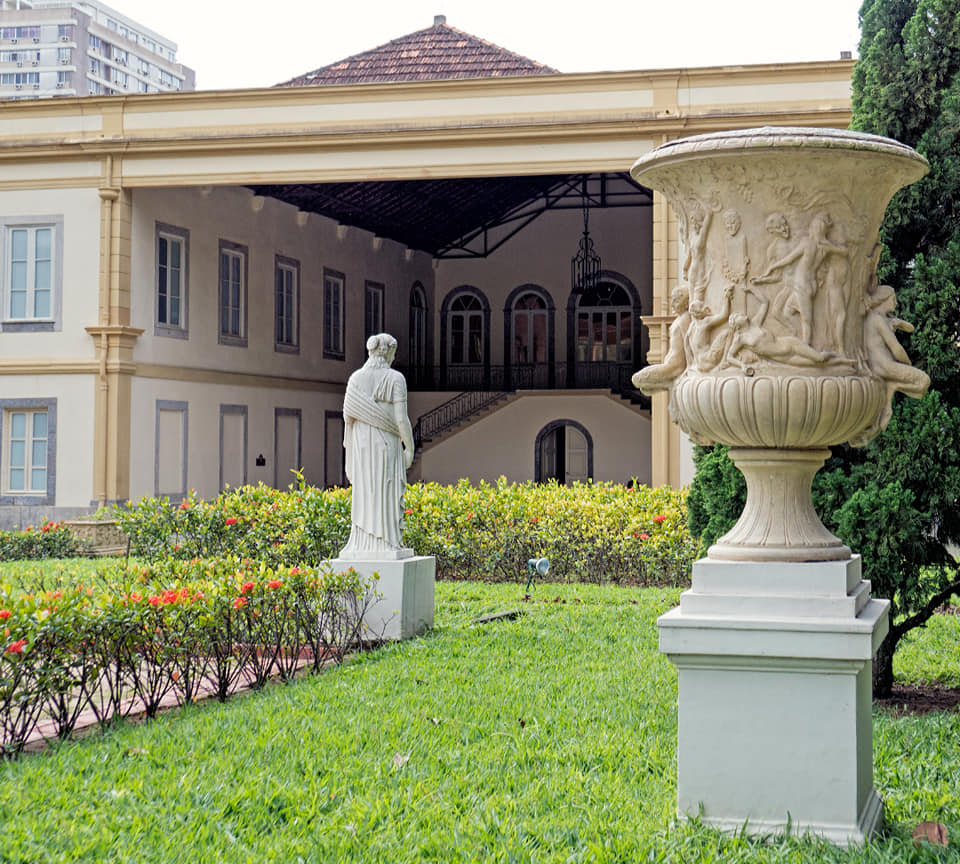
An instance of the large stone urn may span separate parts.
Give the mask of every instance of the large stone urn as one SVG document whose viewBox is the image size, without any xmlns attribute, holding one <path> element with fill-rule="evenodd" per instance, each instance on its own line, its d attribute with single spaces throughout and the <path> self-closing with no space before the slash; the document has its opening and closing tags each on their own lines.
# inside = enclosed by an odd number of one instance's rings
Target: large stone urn
<svg viewBox="0 0 960 864">
<path fill-rule="evenodd" d="M 631 173 L 637 181 L 664 193 L 678 217 L 680 236 L 680 280 L 671 297 L 674 319 L 664 362 L 637 372 L 633 383 L 647 393 L 668 389 L 671 417 L 697 443 L 724 442 L 747 481 L 747 504 L 738 523 L 694 567 L 692 587 L 660 622 L 661 647 L 679 667 L 679 709 L 678 809 L 723 827 L 766 832 L 787 828 L 808 830 L 842 844 L 869 836 L 882 818 L 882 804 L 872 786 L 870 660 L 887 630 L 887 602 L 870 598 L 869 583 L 860 579 L 860 559 L 824 527 L 811 505 L 811 480 L 836 443 L 864 444 L 887 425 L 894 390 L 921 397 L 930 380 L 911 365 L 895 334 L 913 327 L 895 316 L 894 290 L 876 281 L 879 227 L 894 191 L 924 175 L 927 162 L 913 150 L 887 138 L 830 129 L 764 128 L 698 136 L 665 144 L 638 160 Z"/>
</svg>

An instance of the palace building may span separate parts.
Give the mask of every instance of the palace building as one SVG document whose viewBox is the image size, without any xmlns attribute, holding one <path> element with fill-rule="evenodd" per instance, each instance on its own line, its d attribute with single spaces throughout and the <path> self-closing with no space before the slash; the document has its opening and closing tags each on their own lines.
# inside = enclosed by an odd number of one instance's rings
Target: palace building
<svg viewBox="0 0 960 864">
<path fill-rule="evenodd" d="M 661 358 L 670 321 L 667 299 L 680 270 L 678 225 L 663 197 L 634 183 L 628 173 L 635 159 L 664 141 L 701 132 L 766 125 L 847 127 L 850 117 L 850 60 L 753 66 L 562 74 L 437 21 L 429 28 L 272 88 L 26 101 L 5 105 L 0 146 L 0 525 L 24 524 L 88 512 L 101 504 L 156 494 L 213 496 L 226 484 L 291 482 L 295 468 L 316 485 L 343 484 L 342 401 L 347 376 L 364 361 L 366 335 L 384 330 L 397 336 L 419 448 L 410 479 L 609 480 L 681 485 L 690 480 L 689 442 L 669 420 L 665 395 L 649 400 L 630 388 L 630 373 Z"/>
</svg>

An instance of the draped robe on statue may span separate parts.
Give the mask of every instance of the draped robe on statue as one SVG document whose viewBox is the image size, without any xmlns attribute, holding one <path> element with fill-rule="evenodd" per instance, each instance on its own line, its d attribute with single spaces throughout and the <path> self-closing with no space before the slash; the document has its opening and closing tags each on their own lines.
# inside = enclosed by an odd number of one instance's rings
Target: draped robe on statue
<svg viewBox="0 0 960 864">
<path fill-rule="evenodd" d="M 403 514 L 403 500 L 406 484 L 406 472 L 402 440 L 394 413 L 394 403 L 407 403 L 406 383 L 402 374 L 386 365 L 371 367 L 367 365 L 353 373 L 348 381 L 344 402 L 345 436 L 347 474 L 352 484 L 351 535 L 339 557 L 343 559 L 393 559 L 410 556 L 413 552 L 402 547 L 401 522 Z M 346 435 L 351 437 L 347 447 Z"/>
</svg>

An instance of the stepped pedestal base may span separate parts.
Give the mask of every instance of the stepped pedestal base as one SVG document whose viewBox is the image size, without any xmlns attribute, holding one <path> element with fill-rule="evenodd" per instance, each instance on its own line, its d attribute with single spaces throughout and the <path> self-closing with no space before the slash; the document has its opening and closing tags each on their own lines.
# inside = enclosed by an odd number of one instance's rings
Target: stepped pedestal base
<svg viewBox="0 0 960 864">
<path fill-rule="evenodd" d="M 678 812 L 724 829 L 761 835 L 786 832 L 815 834 L 841 846 L 864 841 L 882 822 L 882 803 L 872 783 L 871 658 L 888 630 L 888 601 L 869 599 L 869 583 L 861 581 L 859 556 L 843 561 L 808 563 L 771 563 L 700 561 L 694 565 L 693 587 L 682 595 L 680 607 L 659 618 L 660 648 L 677 667 L 679 681 Z"/>
<path fill-rule="evenodd" d="M 333 559 L 329 562 L 334 571 L 343 571 L 352 568 L 362 576 L 370 578 L 374 573 L 380 574 L 374 590 L 379 594 L 364 616 L 364 639 L 393 641 L 407 639 L 421 634 L 433 626 L 434 616 L 434 594 L 436 563 L 434 556 L 415 556 L 398 560 L 372 561 Z"/>
</svg>

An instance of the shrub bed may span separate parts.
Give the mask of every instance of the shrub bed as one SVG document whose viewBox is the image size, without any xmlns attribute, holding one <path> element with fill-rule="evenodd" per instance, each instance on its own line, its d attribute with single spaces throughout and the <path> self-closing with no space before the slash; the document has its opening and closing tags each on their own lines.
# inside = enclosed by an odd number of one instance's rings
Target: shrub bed
<svg viewBox="0 0 960 864">
<path fill-rule="evenodd" d="M 45 521 L 38 527 L 30 526 L 24 530 L 8 530 L 0 531 L 0 561 L 52 558 L 63 558 L 77 555 L 81 550 L 81 543 L 74 533 L 62 522 Z"/>
<path fill-rule="evenodd" d="M 171 692 L 179 703 L 190 703 L 204 690 L 225 701 L 243 682 L 259 688 L 274 674 L 288 681 L 307 658 L 315 671 L 329 661 L 342 662 L 347 650 L 361 639 L 378 637 L 363 632 L 362 616 L 374 596 L 371 587 L 353 571 L 334 573 L 328 568 L 273 567 L 233 558 L 210 560 L 170 560 L 145 567 L 114 562 L 99 571 L 96 583 L 29 592 L 8 584 L 0 585 L 0 749 L 5 755 L 20 751 L 43 717 L 51 721 L 54 736 L 68 736 L 83 711 L 90 710 L 101 725 L 135 710 L 153 717 Z"/>
<path fill-rule="evenodd" d="M 686 530 L 686 491 L 604 483 L 573 484 L 512 484 L 502 478 L 494 484 L 461 482 L 454 486 L 424 483 L 407 486 L 404 541 L 419 554 L 436 556 L 438 576 L 500 581 L 525 579 L 528 558 L 549 557 L 551 580 L 676 585 L 688 578 L 692 562 L 700 555 L 700 545 Z M 192 491 L 182 503 L 173 506 L 164 498 L 145 499 L 118 512 L 119 525 L 131 539 L 132 552 L 151 560 L 170 556 L 186 560 L 229 553 L 261 561 L 270 566 L 295 566 L 305 562 L 314 564 L 336 555 L 346 542 L 350 528 L 350 489 L 319 490 L 302 482 L 284 492 L 260 485 L 226 491 L 212 501 L 203 501 Z"/>
</svg>

